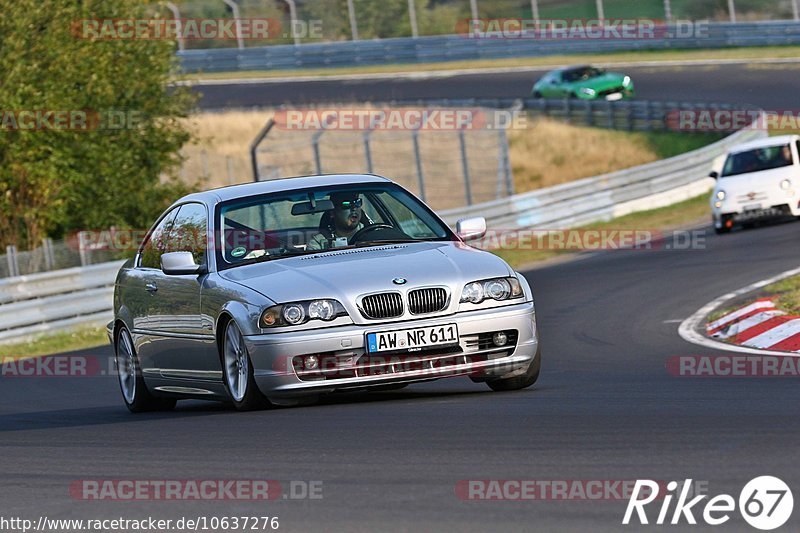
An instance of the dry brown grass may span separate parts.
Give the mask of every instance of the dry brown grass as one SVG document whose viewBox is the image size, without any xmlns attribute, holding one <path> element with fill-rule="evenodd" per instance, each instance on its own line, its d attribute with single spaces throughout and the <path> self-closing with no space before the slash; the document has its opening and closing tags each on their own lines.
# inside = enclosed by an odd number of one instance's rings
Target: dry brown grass
<svg viewBox="0 0 800 533">
<path fill-rule="evenodd" d="M 194 140 L 181 151 L 185 161 L 181 176 L 189 182 L 198 180 L 202 188 L 209 188 L 250 181 L 252 177 L 249 149 L 249 145 L 269 118 L 273 115 L 273 111 L 228 111 L 219 113 L 207 112 L 191 116 L 187 121 Z M 230 159 L 230 172 L 228 168 Z"/>
<path fill-rule="evenodd" d="M 657 160 L 661 157 L 649 146 L 644 138 L 637 134 L 570 125 L 550 119 L 540 119 L 530 122 L 526 130 L 513 130 L 509 132 L 510 157 L 517 191 L 520 192 L 554 185 L 647 163 Z"/>
<path fill-rule="evenodd" d="M 623 132 L 569 125 L 552 119 L 527 120 L 528 128 L 508 130 L 508 138 L 516 192 L 523 192 L 647 163 L 663 157 L 644 134 Z M 198 182 L 203 189 L 250 181 L 252 176 L 249 145 L 274 112 L 265 111 L 234 111 L 197 114 L 188 119 L 196 141 L 182 150 L 186 161 L 181 175 L 187 182 Z M 423 132 L 419 136 L 426 183 L 426 199 L 436 210 L 463 205 L 463 182 L 457 137 L 453 132 Z M 270 168 L 275 175 L 287 176 L 314 173 L 310 144 L 311 131 L 287 131 L 276 128 L 271 131 L 260 160 L 262 168 Z M 372 143 L 373 171 L 395 179 L 413 191 L 419 193 L 409 132 L 374 132 Z M 483 180 L 473 179 L 473 202 L 493 199 L 496 194 L 496 136 L 490 132 L 468 134 L 468 149 L 473 176 L 486 176 Z M 362 133 L 352 132 L 326 132 L 321 148 L 324 172 L 366 172 Z M 228 160 L 231 168 L 229 177 Z"/>
</svg>

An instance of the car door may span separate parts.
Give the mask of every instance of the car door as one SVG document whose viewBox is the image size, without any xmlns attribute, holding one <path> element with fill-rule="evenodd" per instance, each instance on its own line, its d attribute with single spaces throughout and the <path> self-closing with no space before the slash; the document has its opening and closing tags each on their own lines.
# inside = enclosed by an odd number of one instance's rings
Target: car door
<svg viewBox="0 0 800 533">
<path fill-rule="evenodd" d="M 160 255 L 167 252 L 188 251 L 192 253 L 197 264 L 206 265 L 207 234 L 208 218 L 206 206 L 200 203 L 187 203 L 181 205 L 168 231 L 158 254 L 158 266 L 149 257 L 143 267 L 149 270 L 145 289 L 150 293 L 147 318 L 149 345 L 143 348 L 155 363 L 154 366 L 163 378 L 196 380 L 217 379 L 221 377 L 216 352 L 213 332 L 204 328 L 200 312 L 202 283 L 207 274 L 179 275 L 167 275 L 160 269 Z"/>
<path fill-rule="evenodd" d="M 129 271 L 126 283 L 122 287 L 121 300 L 127 308 L 131 317 L 131 331 L 143 372 L 148 376 L 159 373 L 158 349 L 154 343 L 157 339 L 156 318 L 153 314 L 156 296 L 154 290 L 157 286 L 160 270 L 160 257 L 166 250 L 167 236 L 180 208 L 176 207 L 165 214 L 155 225 L 148 234 L 137 255 L 134 268 Z"/>
</svg>

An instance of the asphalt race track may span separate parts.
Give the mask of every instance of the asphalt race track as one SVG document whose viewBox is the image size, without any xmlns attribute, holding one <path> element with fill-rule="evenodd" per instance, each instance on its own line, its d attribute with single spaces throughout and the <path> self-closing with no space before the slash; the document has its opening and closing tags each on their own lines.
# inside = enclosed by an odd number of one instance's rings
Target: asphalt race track
<svg viewBox="0 0 800 533">
<path fill-rule="evenodd" d="M 528 97 L 533 83 L 548 69 L 532 69 L 528 71 L 497 74 L 466 74 L 420 79 L 399 78 L 332 80 L 262 82 L 234 83 L 196 87 L 203 96 L 198 104 L 203 108 L 214 109 L 230 107 L 272 106 L 289 103 L 296 104 L 320 103 L 324 102 L 414 100 L 418 99 L 511 98 Z M 613 69 L 630 74 L 634 81 L 638 98 L 662 101 L 705 102 L 753 105 L 772 110 L 796 110 L 799 106 L 796 89 L 800 86 L 800 63 L 764 64 L 733 64 L 682 66 L 613 67 Z"/>
<path fill-rule="evenodd" d="M 349 395 L 327 399 L 320 405 L 241 414 L 221 404 L 185 402 L 173 413 L 130 415 L 124 407 L 115 378 L 4 378 L 0 391 L 0 475 L 3 481 L 2 505 L 6 516 L 81 518 L 277 515 L 285 531 L 391 530 L 396 531 L 618 531 L 627 501 L 461 501 L 454 490 L 458 480 L 489 479 L 588 480 L 691 479 L 707 481 L 710 494 L 737 494 L 755 476 L 772 474 L 800 491 L 798 392 L 796 379 L 712 379 L 671 377 L 664 368 L 668 356 L 719 353 L 683 342 L 677 334 L 678 323 L 716 296 L 797 266 L 800 223 L 787 223 L 718 237 L 709 231 L 704 250 L 621 251 L 582 255 L 576 260 L 526 272 L 535 292 L 544 353 L 543 376 L 534 388 L 521 392 L 495 393 L 464 378 L 419 384 L 400 391 Z M 322 500 L 255 502 L 75 501 L 69 494 L 70 482 L 81 479 L 176 479 L 225 478 L 323 481 Z M 752 531 L 736 511 L 724 531 Z M 104 347 L 90 353 L 105 357 L 111 351 Z M 670 530 L 689 530 L 686 523 Z M 629 531 L 648 530 L 639 524 Z M 655 521 L 657 506 L 648 515 Z"/>
</svg>

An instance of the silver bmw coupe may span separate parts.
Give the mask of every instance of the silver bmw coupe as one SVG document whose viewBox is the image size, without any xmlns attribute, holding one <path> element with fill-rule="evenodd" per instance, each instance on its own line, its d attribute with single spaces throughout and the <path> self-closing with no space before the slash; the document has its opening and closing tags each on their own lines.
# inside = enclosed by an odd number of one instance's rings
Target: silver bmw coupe
<svg viewBox="0 0 800 533">
<path fill-rule="evenodd" d="M 154 224 L 133 258 L 119 270 L 114 293 L 114 319 L 108 326 L 124 402 L 132 412 L 172 408 L 180 398 L 230 401 L 241 410 L 312 402 L 321 395 L 339 391 L 395 389 L 411 383 L 464 375 L 499 392 L 530 387 L 539 377 L 541 358 L 532 293 L 528 283 L 499 257 L 466 244 L 487 232 L 484 218 L 460 219 L 454 232 L 426 205 L 390 179 L 371 175 L 321 175 L 239 185 L 188 195 L 175 203 Z"/>
</svg>

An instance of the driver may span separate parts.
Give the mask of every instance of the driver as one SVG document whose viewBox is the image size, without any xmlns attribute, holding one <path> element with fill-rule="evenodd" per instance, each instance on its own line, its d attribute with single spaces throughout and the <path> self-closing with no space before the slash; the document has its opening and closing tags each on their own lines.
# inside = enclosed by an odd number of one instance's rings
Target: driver
<svg viewBox="0 0 800 533">
<path fill-rule="evenodd" d="M 310 239 L 306 246 L 306 250 L 318 250 L 332 248 L 336 239 L 348 239 L 365 226 L 362 222 L 363 213 L 361 208 L 362 200 L 357 192 L 331 193 L 330 198 L 334 206 L 333 210 L 328 212 L 324 215 L 328 222 L 321 227 L 322 232 L 315 235 Z"/>
</svg>

